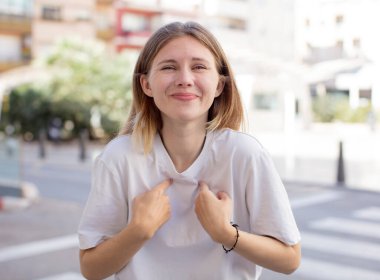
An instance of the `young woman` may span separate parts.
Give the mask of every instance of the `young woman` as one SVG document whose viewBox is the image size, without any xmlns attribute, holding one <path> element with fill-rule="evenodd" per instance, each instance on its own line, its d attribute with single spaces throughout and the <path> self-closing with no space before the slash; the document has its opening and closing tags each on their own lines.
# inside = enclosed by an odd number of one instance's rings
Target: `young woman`
<svg viewBox="0 0 380 280">
<path fill-rule="evenodd" d="M 92 189 L 79 227 L 81 271 L 87 279 L 102 279 L 116 273 L 116 279 L 136 279 L 140 280 L 167 279 L 258 279 L 263 267 L 284 273 L 292 273 L 300 263 L 300 237 L 284 187 L 267 153 L 254 137 L 238 131 L 243 121 L 243 110 L 231 68 L 224 53 L 213 35 L 196 22 L 168 24 L 153 34 L 143 49 L 135 66 L 133 84 L 133 104 L 129 118 L 119 137 L 110 142 L 94 163 Z"/>
</svg>

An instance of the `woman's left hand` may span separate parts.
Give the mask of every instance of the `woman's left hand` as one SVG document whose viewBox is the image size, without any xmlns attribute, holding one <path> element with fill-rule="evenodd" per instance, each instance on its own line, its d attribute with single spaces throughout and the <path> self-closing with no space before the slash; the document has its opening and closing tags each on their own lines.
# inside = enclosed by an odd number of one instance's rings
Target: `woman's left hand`
<svg viewBox="0 0 380 280">
<path fill-rule="evenodd" d="M 228 233 L 231 232 L 231 226 L 230 222 L 232 210 L 232 202 L 230 198 L 227 193 L 223 192 L 219 192 L 215 195 L 204 182 L 200 182 L 199 187 L 199 192 L 196 198 L 195 203 L 195 211 L 199 221 L 205 230 L 215 242 L 226 244 L 230 243 L 231 238 Z"/>
</svg>

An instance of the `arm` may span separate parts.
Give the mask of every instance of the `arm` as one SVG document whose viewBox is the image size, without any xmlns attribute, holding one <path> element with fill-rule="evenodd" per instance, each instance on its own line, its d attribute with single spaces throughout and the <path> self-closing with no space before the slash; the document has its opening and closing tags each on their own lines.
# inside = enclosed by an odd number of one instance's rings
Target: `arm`
<svg viewBox="0 0 380 280">
<path fill-rule="evenodd" d="M 96 247 L 80 251 L 80 265 L 82 274 L 88 279 L 103 279 L 117 272 L 123 268 L 144 244 L 148 240 L 147 236 L 142 236 L 140 233 L 142 232 L 137 225 L 129 224 L 126 228 L 110 239 L 103 242 Z"/>
<path fill-rule="evenodd" d="M 259 265 L 272 270 L 283 273 L 292 273 L 299 265 L 301 256 L 300 245 L 289 246 L 271 237 L 256 235 L 239 230 L 239 238 L 236 246 L 234 250 L 239 254 L 249 260 Z M 200 190 L 197 198 L 195 202 L 195 211 L 200 222 L 206 231 L 214 241 L 224 245 L 227 248 L 231 248 L 236 240 L 236 229 L 230 225 L 230 221 L 232 205 L 231 200 L 226 193 L 220 192 L 215 196 L 204 183 L 200 183 Z"/>
<path fill-rule="evenodd" d="M 279 272 L 289 274 L 295 271 L 299 267 L 301 256 L 301 248 L 300 244 L 289 246 L 274 238 L 267 236 L 262 236 L 248 233 L 239 230 L 239 237 L 238 242 L 234 250 L 239 254 L 249 260 L 265 268 Z M 227 248 L 231 248 L 236 240 L 236 230 L 230 224 L 230 228 L 226 228 L 226 232 L 221 234 L 219 243 L 223 244 Z"/>
<path fill-rule="evenodd" d="M 111 238 L 103 242 L 96 247 L 80 251 L 80 263 L 82 274 L 88 279 L 103 279 L 119 271 L 125 266 L 144 244 L 148 240 L 153 237 L 155 233 L 170 217 L 170 209 L 169 198 L 164 192 L 171 184 L 171 180 L 166 180 L 151 190 L 136 197 L 133 201 L 131 222 L 120 232 Z"/>
</svg>

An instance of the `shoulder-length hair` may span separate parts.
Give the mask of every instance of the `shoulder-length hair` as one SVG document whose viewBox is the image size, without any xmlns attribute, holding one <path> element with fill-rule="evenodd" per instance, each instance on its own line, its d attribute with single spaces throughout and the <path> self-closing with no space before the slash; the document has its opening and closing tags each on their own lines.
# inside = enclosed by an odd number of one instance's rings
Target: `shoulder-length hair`
<svg viewBox="0 0 380 280">
<path fill-rule="evenodd" d="M 227 128 L 239 130 L 243 124 L 244 118 L 243 108 L 231 67 L 224 52 L 215 37 L 206 29 L 200 24 L 193 22 L 179 23 L 181 22 L 175 22 L 164 26 L 157 30 L 149 39 L 142 50 L 135 65 L 132 85 L 133 93 L 133 101 L 129 116 L 124 126 L 120 131 L 119 135 L 131 134 L 135 143 L 142 144 L 145 154 L 151 151 L 154 137 L 162 128 L 162 120 L 160 112 L 156 106 L 152 97 L 147 96 L 142 89 L 140 82 L 140 77 L 149 73 L 154 59 L 160 50 L 173 39 L 185 36 L 190 36 L 198 41 L 211 51 L 214 57 L 218 73 L 224 78 L 225 82 L 224 88 L 221 94 L 215 99 L 208 113 L 208 121 L 206 125 L 207 130 L 213 130 Z"/>
</svg>

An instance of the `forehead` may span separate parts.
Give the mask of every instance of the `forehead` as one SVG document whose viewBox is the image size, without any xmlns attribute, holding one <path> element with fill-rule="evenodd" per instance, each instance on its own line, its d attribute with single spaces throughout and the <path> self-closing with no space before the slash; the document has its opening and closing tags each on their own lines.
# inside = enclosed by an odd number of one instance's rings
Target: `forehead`
<svg viewBox="0 0 380 280">
<path fill-rule="evenodd" d="M 182 36 L 171 40 L 160 49 L 154 58 L 153 63 L 157 63 L 160 59 L 175 59 L 173 60 L 184 58 L 198 58 L 210 61 L 210 62 L 215 61 L 215 58 L 211 51 L 206 46 L 196 39 L 190 36 Z"/>
</svg>

